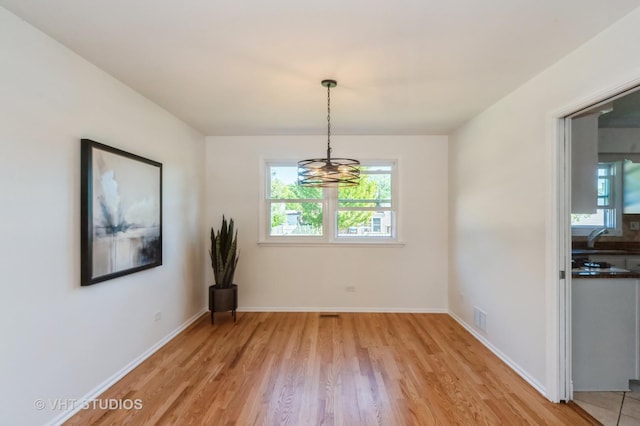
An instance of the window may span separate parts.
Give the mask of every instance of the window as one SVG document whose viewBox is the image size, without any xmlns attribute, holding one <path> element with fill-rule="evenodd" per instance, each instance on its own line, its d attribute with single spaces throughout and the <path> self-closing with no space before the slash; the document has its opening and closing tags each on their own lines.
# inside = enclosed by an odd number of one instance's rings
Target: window
<svg viewBox="0 0 640 426">
<path fill-rule="evenodd" d="M 297 186 L 297 164 L 293 162 L 267 162 L 265 169 L 265 195 L 263 201 L 262 241 L 271 242 L 333 243 L 348 242 L 395 242 L 396 234 L 395 211 L 396 213 L 395 180 L 396 167 L 394 161 L 377 161 L 363 164 L 361 168 L 361 181 L 359 186 L 336 188 L 314 188 Z"/>
<path fill-rule="evenodd" d="M 268 186 L 268 193 L 270 236 L 323 236 L 324 208 L 324 202 L 321 188 L 312 188 L 297 186 L 297 168 L 289 165 L 271 165 L 267 168 L 269 173 Z"/>
<path fill-rule="evenodd" d="M 608 228 L 607 235 L 621 235 L 621 230 L 622 222 L 621 218 L 622 210 L 622 168 L 619 162 L 612 163 L 599 163 L 597 171 L 597 208 L 596 213 L 590 214 L 571 214 L 572 233 L 575 235 L 587 235 L 596 228 Z"/>
<path fill-rule="evenodd" d="M 338 193 L 337 222 L 337 237 L 392 237 L 393 233 L 392 182 L 393 167 L 388 165 L 361 166 L 360 186 L 339 188 Z"/>
</svg>

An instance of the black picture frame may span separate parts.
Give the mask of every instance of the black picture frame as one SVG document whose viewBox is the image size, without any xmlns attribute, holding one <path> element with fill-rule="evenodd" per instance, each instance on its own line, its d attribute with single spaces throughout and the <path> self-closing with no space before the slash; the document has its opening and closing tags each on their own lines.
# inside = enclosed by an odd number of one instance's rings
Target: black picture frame
<svg viewBox="0 0 640 426">
<path fill-rule="evenodd" d="M 162 265 L 162 163 L 157 162 L 89 139 L 81 139 L 81 286 L 87 286 Z"/>
</svg>

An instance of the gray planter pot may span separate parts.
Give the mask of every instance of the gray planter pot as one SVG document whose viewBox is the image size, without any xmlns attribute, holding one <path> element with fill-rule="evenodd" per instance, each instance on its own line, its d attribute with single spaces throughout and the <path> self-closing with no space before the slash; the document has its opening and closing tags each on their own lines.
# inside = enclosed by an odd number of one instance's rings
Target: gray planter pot
<svg viewBox="0 0 640 426">
<path fill-rule="evenodd" d="M 236 284 L 232 284 L 230 288 L 219 288 L 215 285 L 209 287 L 209 308 L 211 312 L 211 323 L 214 324 L 214 312 L 224 312 L 231 311 L 235 323 L 236 320 L 237 298 L 237 290 L 238 286 Z"/>
</svg>

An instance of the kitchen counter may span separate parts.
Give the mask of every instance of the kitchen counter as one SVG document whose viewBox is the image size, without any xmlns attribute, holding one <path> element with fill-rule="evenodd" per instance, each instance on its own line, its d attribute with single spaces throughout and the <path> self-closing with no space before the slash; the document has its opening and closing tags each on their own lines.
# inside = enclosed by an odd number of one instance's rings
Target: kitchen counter
<svg viewBox="0 0 640 426">
<path fill-rule="evenodd" d="M 631 256 L 636 255 L 640 255 L 640 249 L 619 249 L 591 248 L 589 249 L 572 249 L 572 256 L 579 255 L 627 255 Z"/>
<path fill-rule="evenodd" d="M 593 245 L 596 247 L 589 247 L 586 238 L 582 240 L 573 240 L 571 246 L 573 255 L 589 255 L 593 254 L 598 255 L 627 255 L 631 256 L 636 255 L 640 255 L 640 241 L 605 241 L 599 240 Z"/>
<path fill-rule="evenodd" d="M 572 270 L 572 278 L 640 278 L 640 272 L 635 272 L 620 268 L 615 267 L 607 268 L 593 268 L 583 267 L 581 268 L 576 268 Z"/>
<path fill-rule="evenodd" d="M 626 245 L 591 248 L 587 247 L 575 246 L 572 247 L 572 278 L 640 278 L 640 247 L 636 244 L 633 245 Z"/>
</svg>

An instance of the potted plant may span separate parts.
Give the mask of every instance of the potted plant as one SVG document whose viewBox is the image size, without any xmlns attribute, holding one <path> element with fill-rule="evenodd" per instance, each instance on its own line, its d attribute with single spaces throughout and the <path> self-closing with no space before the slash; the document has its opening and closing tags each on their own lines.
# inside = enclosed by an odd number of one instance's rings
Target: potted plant
<svg viewBox="0 0 640 426">
<path fill-rule="evenodd" d="M 223 215 L 222 223 L 220 230 L 216 231 L 211 227 L 211 245 L 210 254 L 215 284 L 209 287 L 209 306 L 211 313 L 211 322 L 214 323 L 214 312 L 222 312 L 231 311 L 235 322 L 236 318 L 237 300 L 237 285 L 233 283 L 234 274 L 239 257 L 237 247 L 237 229 L 234 235 L 234 222 L 231 218 L 228 223 Z"/>
</svg>

